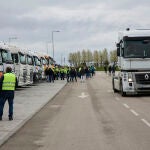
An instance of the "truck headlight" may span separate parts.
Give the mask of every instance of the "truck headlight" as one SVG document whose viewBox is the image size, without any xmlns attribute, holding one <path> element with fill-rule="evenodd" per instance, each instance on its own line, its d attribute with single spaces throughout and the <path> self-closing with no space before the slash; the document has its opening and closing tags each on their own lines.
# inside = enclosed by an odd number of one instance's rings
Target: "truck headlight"
<svg viewBox="0 0 150 150">
<path fill-rule="evenodd" d="M 133 81 L 132 78 L 128 78 L 128 82 L 132 82 Z"/>
<path fill-rule="evenodd" d="M 133 82 L 133 80 L 132 73 L 130 71 L 128 74 L 128 82 Z"/>
</svg>

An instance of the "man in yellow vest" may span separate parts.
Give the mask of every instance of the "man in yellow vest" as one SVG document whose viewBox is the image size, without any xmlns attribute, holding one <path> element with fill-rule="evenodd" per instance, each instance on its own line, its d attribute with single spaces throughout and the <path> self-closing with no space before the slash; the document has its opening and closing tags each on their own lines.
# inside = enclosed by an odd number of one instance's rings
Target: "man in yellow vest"
<svg viewBox="0 0 150 150">
<path fill-rule="evenodd" d="M 15 74 L 12 73 L 12 69 L 11 67 L 7 67 L 6 69 L 6 73 L 0 78 L 0 85 L 1 89 L 0 94 L 0 120 L 2 120 L 3 112 L 3 110 L 6 100 L 8 100 L 9 108 L 9 114 L 8 116 L 10 121 L 13 120 L 13 108 L 14 92 L 17 84 L 16 83 L 16 78 Z"/>
</svg>

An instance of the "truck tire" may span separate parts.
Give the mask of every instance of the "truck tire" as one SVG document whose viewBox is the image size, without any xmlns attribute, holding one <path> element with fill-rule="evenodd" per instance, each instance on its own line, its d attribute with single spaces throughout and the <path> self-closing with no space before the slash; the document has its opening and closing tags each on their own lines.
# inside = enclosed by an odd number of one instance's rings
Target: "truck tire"
<svg viewBox="0 0 150 150">
<path fill-rule="evenodd" d="M 122 81 L 120 81 L 120 90 L 121 96 L 125 97 L 126 96 L 126 92 L 123 91 Z"/>
<path fill-rule="evenodd" d="M 117 91 L 115 88 L 114 83 L 114 78 L 112 78 L 112 87 L 115 94 Z"/>
</svg>

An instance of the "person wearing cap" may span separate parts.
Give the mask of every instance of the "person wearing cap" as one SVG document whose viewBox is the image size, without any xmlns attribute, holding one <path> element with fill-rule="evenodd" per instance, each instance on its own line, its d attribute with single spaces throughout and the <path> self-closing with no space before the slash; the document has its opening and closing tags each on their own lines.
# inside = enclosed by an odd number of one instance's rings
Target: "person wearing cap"
<svg viewBox="0 0 150 150">
<path fill-rule="evenodd" d="M 6 101 L 8 100 L 9 108 L 9 114 L 8 116 L 10 121 L 13 120 L 13 106 L 14 96 L 15 92 L 14 92 L 17 85 L 16 78 L 15 74 L 12 73 L 12 69 L 11 67 L 7 67 L 6 69 L 6 73 L 0 78 L 0 91 L 1 89 L 0 94 L 1 94 L 0 97 L 0 122 L 2 119 L 4 106 Z"/>
</svg>

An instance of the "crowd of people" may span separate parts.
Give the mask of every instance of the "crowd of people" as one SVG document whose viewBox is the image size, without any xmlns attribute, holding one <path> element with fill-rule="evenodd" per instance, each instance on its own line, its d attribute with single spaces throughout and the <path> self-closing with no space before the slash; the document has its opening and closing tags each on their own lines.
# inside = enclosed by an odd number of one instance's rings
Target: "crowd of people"
<svg viewBox="0 0 150 150">
<path fill-rule="evenodd" d="M 85 78 L 90 78 L 95 74 L 95 70 L 94 66 L 86 67 L 88 66 L 74 67 L 65 67 L 59 66 L 61 67 L 55 66 L 57 67 L 49 66 L 45 68 L 45 72 L 46 78 L 48 82 L 54 82 L 54 80 L 58 80 L 60 78 L 61 80 L 65 80 L 66 77 L 68 83 L 69 82 L 77 82 L 77 78 L 79 77 L 82 83 L 83 82 L 85 81 Z M 10 121 L 13 120 L 13 110 L 14 96 L 15 90 L 17 86 L 17 79 L 14 73 L 12 73 L 12 69 L 11 67 L 7 67 L 6 69 L 6 73 L 2 75 L 2 76 L 0 79 L 0 121 L 2 121 L 3 111 L 6 101 L 8 101 L 9 106 L 8 117 Z"/>
<path fill-rule="evenodd" d="M 46 66 L 45 72 L 46 78 L 48 82 L 54 82 L 54 81 L 59 79 L 64 80 L 66 77 L 68 83 L 69 82 L 75 82 L 73 81 L 77 82 L 77 78 L 80 78 L 80 81 L 83 82 L 86 80 L 84 79 L 91 78 L 95 73 L 95 67 L 93 66 L 88 66 L 90 67 L 86 66 L 76 67 L 59 66 L 61 67 L 55 66 L 57 67 L 48 66 L 47 68 Z"/>
</svg>

